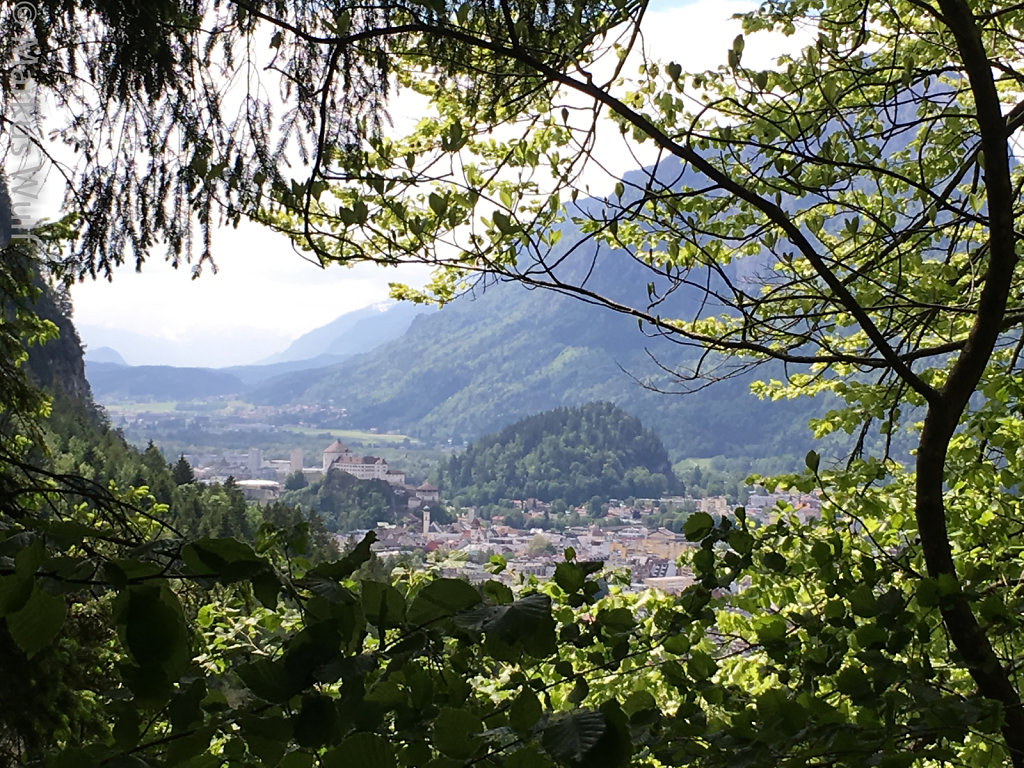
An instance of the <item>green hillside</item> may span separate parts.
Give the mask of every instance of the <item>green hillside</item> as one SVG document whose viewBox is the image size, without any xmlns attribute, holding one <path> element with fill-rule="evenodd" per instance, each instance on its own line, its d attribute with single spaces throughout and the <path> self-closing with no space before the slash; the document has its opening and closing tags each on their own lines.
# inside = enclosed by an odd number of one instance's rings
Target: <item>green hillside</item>
<svg viewBox="0 0 1024 768">
<path fill-rule="evenodd" d="M 688 395 L 671 396 L 645 389 L 637 380 L 670 392 L 681 384 L 652 361 L 652 356 L 666 366 L 685 365 L 688 350 L 658 338 L 650 338 L 639 332 L 635 321 L 548 291 L 529 291 L 518 285 L 499 284 L 475 295 L 464 296 L 434 315 L 417 318 L 403 337 L 335 366 L 281 377 L 249 392 L 256 403 L 331 402 L 347 409 L 353 427 L 401 431 L 428 441 L 468 441 L 541 411 L 597 401 L 612 402 L 648 424 L 654 424 L 674 457 L 803 455 L 811 444 L 806 424 L 814 405 L 811 401 L 763 403 L 747 392 L 752 375 L 728 379 Z M 630 279 L 629 264 L 603 265 L 601 279 L 640 286 L 646 285 Z"/>
<path fill-rule="evenodd" d="M 591 403 L 578 408 L 560 408 L 529 417 L 475 442 L 463 453 L 452 456 L 439 470 L 439 481 L 449 497 L 458 497 L 466 504 L 494 504 L 501 499 L 532 498 L 578 505 L 594 497 L 660 496 L 675 489 L 677 484 L 664 445 L 654 431 L 644 428 L 640 421 L 610 403 Z"/>
</svg>

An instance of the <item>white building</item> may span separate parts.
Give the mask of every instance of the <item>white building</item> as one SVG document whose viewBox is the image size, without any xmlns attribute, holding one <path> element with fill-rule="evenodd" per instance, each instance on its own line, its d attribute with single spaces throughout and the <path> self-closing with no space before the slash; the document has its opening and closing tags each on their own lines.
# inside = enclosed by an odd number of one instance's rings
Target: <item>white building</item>
<svg viewBox="0 0 1024 768">
<path fill-rule="evenodd" d="M 378 479 L 388 481 L 398 480 L 399 484 L 404 481 L 404 474 L 398 473 L 390 473 L 387 461 L 383 458 L 371 456 L 359 456 L 353 453 L 349 448 L 339 441 L 335 441 L 323 452 L 323 470 L 325 474 L 332 469 L 338 469 L 361 479 Z"/>
</svg>

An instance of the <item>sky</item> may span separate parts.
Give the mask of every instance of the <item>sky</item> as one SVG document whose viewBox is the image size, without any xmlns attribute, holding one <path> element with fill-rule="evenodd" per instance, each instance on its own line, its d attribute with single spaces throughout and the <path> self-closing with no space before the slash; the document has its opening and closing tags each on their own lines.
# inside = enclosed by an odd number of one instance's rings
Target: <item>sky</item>
<svg viewBox="0 0 1024 768">
<path fill-rule="evenodd" d="M 254 224 L 241 224 L 237 230 L 227 228 L 217 231 L 213 242 L 217 273 L 205 269 L 199 280 L 192 280 L 188 268 L 176 270 L 157 258 L 147 262 L 139 274 L 129 265 L 115 273 L 113 281 L 89 281 L 73 287 L 74 321 L 87 348 L 112 347 L 131 365 L 158 364 L 220 367 L 257 362 L 287 347 L 293 339 L 344 314 L 387 299 L 389 282 L 423 283 L 427 274 L 423 267 L 384 268 L 371 266 L 320 268 L 302 258 L 286 238 Z M 684 70 L 713 67 L 723 62 L 739 27 L 729 16 L 753 6 L 746 0 L 702 0 L 683 2 L 656 1 L 643 26 L 646 46 L 656 59 L 678 61 Z M 617 172 L 629 171 L 635 164 L 626 154 L 612 150 L 601 158 Z M 760 44 L 748 40 L 744 58 L 771 57 L 771 40 Z M 412 117 L 400 101 L 390 108 L 397 127 L 407 124 Z"/>
</svg>

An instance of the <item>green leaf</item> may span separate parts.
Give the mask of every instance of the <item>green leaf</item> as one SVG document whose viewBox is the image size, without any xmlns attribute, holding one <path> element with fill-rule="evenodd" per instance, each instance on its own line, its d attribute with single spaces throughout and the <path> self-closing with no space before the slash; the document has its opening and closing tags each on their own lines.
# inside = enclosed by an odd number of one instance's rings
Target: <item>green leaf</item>
<svg viewBox="0 0 1024 768">
<path fill-rule="evenodd" d="M 503 761 L 503 768 L 555 768 L 555 764 L 551 762 L 550 758 L 543 754 L 534 745 L 529 745 L 522 749 L 519 749 L 507 754 Z"/>
<path fill-rule="evenodd" d="M 196 679 L 191 683 L 182 687 L 172 699 L 168 708 L 168 713 L 174 730 L 181 731 L 203 720 L 202 703 L 207 694 L 207 687 L 204 679 Z"/>
<path fill-rule="evenodd" d="M 690 650 L 691 644 L 688 638 L 680 634 L 672 635 L 666 638 L 663 643 L 663 647 L 667 652 L 679 655 L 685 654 Z"/>
<path fill-rule="evenodd" d="M 336 561 L 319 564 L 309 572 L 309 576 L 325 578 L 337 581 L 347 578 L 372 557 L 372 544 L 377 540 L 376 533 L 371 530 L 364 537 L 356 547 L 345 556 Z"/>
<path fill-rule="evenodd" d="M 523 689 L 514 701 L 509 711 L 509 724 L 516 732 L 525 733 L 530 731 L 540 718 L 543 712 L 539 699 L 530 689 Z"/>
<path fill-rule="evenodd" d="M 624 712 L 631 718 L 638 713 L 657 709 L 657 703 L 653 695 L 647 691 L 634 691 L 628 695 L 622 706 Z"/>
<path fill-rule="evenodd" d="M 494 603 L 500 605 L 505 605 L 514 602 L 514 594 L 510 588 L 503 583 L 493 580 L 483 582 L 482 589 L 483 594 L 487 597 Z"/>
<path fill-rule="evenodd" d="M 315 760 L 312 754 L 299 751 L 294 751 L 285 754 L 278 764 L 277 768 L 313 768 Z M 325 759 L 331 753 L 328 753 L 324 755 Z M 325 766 L 325 763 L 320 764 Z"/>
<path fill-rule="evenodd" d="M 194 575 L 216 577 L 228 582 L 250 579 L 258 573 L 270 567 L 265 560 L 255 553 L 251 546 L 234 538 L 204 538 L 186 545 L 182 551 L 182 558 Z"/>
<path fill-rule="evenodd" d="M 707 513 L 698 511 L 691 514 L 684 523 L 682 530 L 687 539 L 691 541 L 698 541 L 703 539 L 709 535 L 714 527 L 714 519 Z"/>
<path fill-rule="evenodd" d="M 585 575 L 582 569 L 574 563 L 566 561 L 557 563 L 555 568 L 554 577 L 555 582 L 564 590 L 570 594 L 578 592 L 582 587 L 585 581 Z"/>
<path fill-rule="evenodd" d="M 787 566 L 787 562 L 785 557 L 775 552 L 767 552 L 762 557 L 763 564 L 768 569 L 777 572 L 784 572 Z"/>
<path fill-rule="evenodd" d="M 433 736 L 434 744 L 440 751 L 449 756 L 458 759 L 465 759 L 471 757 L 475 752 L 479 744 L 479 735 L 483 728 L 483 723 L 479 717 L 468 710 L 446 707 L 441 709 L 433 725 Z"/>
<path fill-rule="evenodd" d="M 876 598 L 870 586 L 864 584 L 860 584 L 850 592 L 848 598 L 852 610 L 854 614 L 861 617 L 868 618 L 875 616 L 877 612 L 877 603 Z"/>
<path fill-rule="evenodd" d="M 363 581 L 361 595 L 364 614 L 368 623 L 383 629 L 402 626 L 405 618 L 406 602 L 404 596 L 394 587 L 389 584 L 375 581 Z"/>
<path fill-rule="evenodd" d="M 584 710 L 564 716 L 545 729 L 542 739 L 543 746 L 555 759 L 580 763 L 585 762 L 589 752 L 593 749 L 605 732 L 607 726 L 604 714 L 598 711 Z"/>
<path fill-rule="evenodd" d="M 105 563 L 104 567 L 105 575 L 116 589 L 123 589 L 129 582 L 150 579 L 161 574 L 163 568 L 158 564 L 149 560 L 129 559 L 113 559 Z"/>
<path fill-rule="evenodd" d="M 740 555 L 746 555 L 750 554 L 753 548 L 754 542 L 753 536 L 744 531 L 738 530 L 732 530 L 728 536 L 728 542 L 731 548 Z"/>
<path fill-rule="evenodd" d="M 429 206 L 436 216 L 441 217 L 447 210 L 449 202 L 443 197 L 433 192 L 429 194 L 428 200 Z"/>
<path fill-rule="evenodd" d="M 701 548 L 693 555 L 693 568 L 700 576 L 714 575 L 715 558 L 714 553 L 711 548 Z"/>
<path fill-rule="evenodd" d="M 321 759 L 321 768 L 396 768 L 396 760 L 394 751 L 390 743 L 377 733 L 355 733 L 347 738 L 337 747 L 326 752 Z"/>
<path fill-rule="evenodd" d="M 847 667 L 840 672 L 837 678 L 837 689 L 842 693 L 849 696 L 856 703 L 866 700 L 874 696 L 871 681 L 867 674 L 861 668 Z"/>
<path fill-rule="evenodd" d="M 635 627 L 635 621 L 633 611 L 624 607 L 619 607 L 610 609 L 603 609 L 598 612 L 597 619 L 598 623 L 609 631 L 615 633 L 622 633 L 627 632 Z"/>
<path fill-rule="evenodd" d="M 509 216 L 501 211 L 495 211 L 493 215 L 494 223 L 502 235 L 509 235 L 514 233 L 518 230 L 516 225 Z"/>
<path fill-rule="evenodd" d="M 237 666 L 236 670 L 246 687 L 258 697 L 270 702 L 282 702 L 288 700 L 302 689 L 304 681 L 288 671 L 282 661 L 263 659 L 262 660 L 246 663 Z"/>
<path fill-rule="evenodd" d="M 277 575 L 269 568 L 255 575 L 252 579 L 252 585 L 253 593 L 263 606 L 272 610 L 276 608 L 278 600 L 278 595 L 282 586 L 281 582 Z"/>
<path fill-rule="evenodd" d="M 206 751 L 216 730 L 215 726 L 207 726 L 190 733 L 182 734 L 174 739 L 170 744 L 165 755 L 167 765 L 182 766 L 186 765 L 190 759 L 202 754 Z"/>
<path fill-rule="evenodd" d="M 777 614 L 762 616 L 757 617 L 754 622 L 756 634 L 759 642 L 763 645 L 768 645 L 779 642 L 785 639 L 787 629 L 787 625 L 785 619 Z"/>
<path fill-rule="evenodd" d="M 553 653 L 557 647 L 555 632 L 555 623 L 552 616 L 551 599 L 545 594 L 532 594 L 524 597 L 510 605 L 494 607 L 492 616 L 482 624 L 482 628 L 485 632 L 494 634 L 509 645 L 519 645 L 530 655 L 540 658 Z"/>
<path fill-rule="evenodd" d="M 573 688 L 568 695 L 567 699 L 570 703 L 578 705 L 584 701 L 589 694 L 590 688 L 588 683 L 585 677 L 581 675 L 577 678 Z"/>
<path fill-rule="evenodd" d="M 809 450 L 805 457 L 805 464 L 810 471 L 814 473 L 817 473 L 820 463 L 820 458 L 819 454 L 812 450 Z"/>
<path fill-rule="evenodd" d="M 373 685 L 366 693 L 364 701 L 385 705 L 386 709 L 392 709 L 399 705 L 403 705 L 409 700 L 405 690 L 397 683 L 392 680 L 381 680 Z"/>
<path fill-rule="evenodd" d="M 12 574 L 0 577 L 0 616 L 4 616 L 10 613 L 17 611 L 23 607 L 33 593 L 34 583 L 33 578 L 29 575 Z"/>
<path fill-rule="evenodd" d="M 458 612 L 472 607 L 481 602 L 481 597 L 475 588 L 466 582 L 458 579 L 446 579 L 442 578 L 429 583 L 417 593 L 408 609 L 407 618 L 408 623 L 414 626 L 423 626 L 442 618 L 451 616 Z"/>
<path fill-rule="evenodd" d="M 717 662 L 709 655 L 702 651 L 693 651 L 687 663 L 687 669 L 692 677 L 697 680 L 709 679 L 714 675 L 717 670 Z"/>
<path fill-rule="evenodd" d="M 114 601 L 115 619 L 122 641 L 140 668 L 152 667 L 161 670 L 169 681 L 175 680 L 183 674 L 191 658 L 188 631 L 184 615 L 177 597 L 165 583 L 149 583 L 132 586 L 122 591 Z"/>
<path fill-rule="evenodd" d="M 302 747 L 315 748 L 334 743 L 341 725 L 333 698 L 322 694 L 309 694 L 303 696 L 300 710 L 292 715 L 290 722 L 296 743 Z"/>
</svg>

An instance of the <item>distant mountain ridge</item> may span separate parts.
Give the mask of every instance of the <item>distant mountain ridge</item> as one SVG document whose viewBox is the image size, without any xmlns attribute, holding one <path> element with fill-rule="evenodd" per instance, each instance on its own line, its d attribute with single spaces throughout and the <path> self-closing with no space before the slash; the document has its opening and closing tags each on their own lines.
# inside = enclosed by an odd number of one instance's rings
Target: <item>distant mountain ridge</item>
<svg viewBox="0 0 1024 768">
<path fill-rule="evenodd" d="M 368 351 L 403 334 L 418 315 L 431 311 L 428 307 L 388 301 L 343 314 L 331 322 L 304 334 L 294 341 L 283 351 L 261 360 L 257 365 L 292 362 L 323 356 L 342 358 Z"/>
<path fill-rule="evenodd" d="M 509 283 L 492 285 L 474 295 L 461 297 L 435 314 L 418 319 L 402 337 L 332 367 L 276 378 L 252 389 L 247 397 L 262 404 L 313 403 L 331 400 L 346 408 L 353 427 L 394 429 L 431 441 L 468 441 L 541 411 L 595 401 L 609 401 L 654 427 L 676 457 L 803 455 L 811 445 L 806 423 L 815 404 L 804 401 L 761 402 L 747 391 L 753 375 L 729 379 L 696 393 L 675 397 L 654 392 L 638 383 L 665 390 L 679 389 L 679 381 L 653 362 L 647 351 L 668 367 L 692 365 L 694 351 L 638 332 L 635 320 L 584 303 L 570 297 Z M 611 282 L 621 296 L 628 291 L 646 291 L 647 276 L 634 261 L 605 255 L 599 259 L 590 279 L 597 288 Z M 681 317 L 698 297 L 680 294 L 675 306 Z"/>
<path fill-rule="evenodd" d="M 117 350 L 107 346 L 103 346 L 95 348 L 87 348 L 85 351 L 85 362 L 109 363 L 117 365 L 128 365 L 123 357 Z"/>
<path fill-rule="evenodd" d="M 138 399 L 176 400 L 181 401 L 237 394 L 247 388 L 238 377 L 215 369 L 163 366 L 127 366 L 114 363 L 86 360 L 86 373 L 95 397 L 101 401 L 105 398 L 118 397 Z"/>
<path fill-rule="evenodd" d="M 331 366 L 361 351 L 367 351 L 401 334 L 417 316 L 429 312 L 428 308 L 386 302 L 341 315 L 333 321 L 300 337 L 285 351 L 269 358 L 262 364 L 229 366 L 224 368 L 160 365 L 129 366 L 117 350 L 104 346 L 86 352 L 86 360 L 89 377 L 98 398 L 124 397 L 192 399 L 225 395 L 243 395 L 251 388 L 281 375 Z"/>
</svg>

